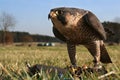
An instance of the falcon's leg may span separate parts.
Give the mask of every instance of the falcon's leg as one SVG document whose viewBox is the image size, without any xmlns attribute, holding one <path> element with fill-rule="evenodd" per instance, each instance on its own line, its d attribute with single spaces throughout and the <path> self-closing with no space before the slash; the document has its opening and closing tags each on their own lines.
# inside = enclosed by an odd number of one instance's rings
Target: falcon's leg
<svg viewBox="0 0 120 80">
<path fill-rule="evenodd" d="M 94 67 L 97 68 L 99 67 L 100 61 L 100 41 L 98 40 L 99 41 L 94 41 L 89 43 L 86 45 L 85 46 L 89 51 L 94 58 Z"/>
<path fill-rule="evenodd" d="M 73 44 L 71 44 L 67 43 L 67 47 L 70 60 L 73 66 L 76 66 L 76 56 L 75 58 L 76 54 L 76 46 Z"/>
</svg>

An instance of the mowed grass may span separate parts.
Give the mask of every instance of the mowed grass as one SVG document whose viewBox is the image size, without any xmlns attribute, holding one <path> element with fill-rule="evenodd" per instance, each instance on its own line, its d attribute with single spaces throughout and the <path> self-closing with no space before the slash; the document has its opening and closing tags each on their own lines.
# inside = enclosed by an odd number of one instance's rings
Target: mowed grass
<svg viewBox="0 0 120 80">
<path fill-rule="evenodd" d="M 70 61 L 68 55 L 66 45 L 61 45 L 63 46 L 44 47 L 29 47 L 21 46 L 17 47 L 13 46 L 5 47 L 1 46 L 0 49 L 0 80 L 37 80 L 35 76 L 34 77 L 30 77 L 27 73 L 27 69 L 25 63 L 26 61 L 30 63 L 32 64 L 30 65 L 38 64 L 42 64 L 50 66 L 55 66 L 59 67 L 64 68 L 68 65 L 70 65 Z M 115 71 L 117 75 L 115 80 L 119 80 L 120 78 L 120 59 L 120 46 L 108 46 L 106 47 L 110 55 L 113 62 L 113 63 L 106 66 L 108 71 Z M 77 64 L 80 66 L 86 65 L 90 66 L 92 63 L 93 58 L 84 46 L 78 46 L 77 49 L 76 55 L 77 60 Z M 47 74 L 43 74 L 42 76 L 43 77 L 38 80 L 57 80 L 59 78 L 55 78 L 56 75 L 52 76 L 48 76 Z M 93 78 L 89 79 L 85 78 L 85 80 L 93 80 Z M 46 77 L 47 76 L 47 79 Z"/>
</svg>

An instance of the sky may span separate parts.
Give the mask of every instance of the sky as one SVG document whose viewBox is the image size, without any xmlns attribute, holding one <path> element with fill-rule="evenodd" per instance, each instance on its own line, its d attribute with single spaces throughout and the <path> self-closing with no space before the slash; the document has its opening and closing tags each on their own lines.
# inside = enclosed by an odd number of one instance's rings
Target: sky
<svg viewBox="0 0 120 80">
<path fill-rule="evenodd" d="M 53 36 L 52 29 L 52 24 L 50 20 L 48 20 L 48 15 L 50 11 L 50 9 L 58 7 L 72 7 L 79 8 L 91 11 L 96 15 L 101 22 L 106 21 L 120 21 L 120 0 L 0 0 L 0 15 L 3 12 L 5 12 L 9 14 L 13 15 L 16 21 L 16 26 L 11 30 L 14 31 L 19 31 L 24 32 L 22 31 L 28 32 L 32 34 L 39 34 Z"/>
</svg>

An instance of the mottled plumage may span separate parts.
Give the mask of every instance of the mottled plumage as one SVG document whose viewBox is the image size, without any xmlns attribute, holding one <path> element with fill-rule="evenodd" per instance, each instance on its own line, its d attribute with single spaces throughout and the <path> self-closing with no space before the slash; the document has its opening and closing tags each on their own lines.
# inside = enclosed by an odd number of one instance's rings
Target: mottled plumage
<svg viewBox="0 0 120 80">
<path fill-rule="evenodd" d="M 50 18 L 53 24 L 53 32 L 56 37 L 63 41 L 67 43 L 67 46 L 69 55 L 72 65 L 76 65 L 76 57 L 75 59 L 76 51 L 76 45 L 82 44 L 83 45 L 86 47 L 94 58 L 95 66 L 101 61 L 103 63 L 112 63 L 112 62 L 104 45 L 103 39 L 104 41 L 106 38 L 106 33 L 102 25 L 96 16 L 91 12 L 90 11 L 76 8 L 59 7 L 61 8 L 57 8 L 51 9 L 51 10 L 49 14 L 49 18 Z"/>
</svg>

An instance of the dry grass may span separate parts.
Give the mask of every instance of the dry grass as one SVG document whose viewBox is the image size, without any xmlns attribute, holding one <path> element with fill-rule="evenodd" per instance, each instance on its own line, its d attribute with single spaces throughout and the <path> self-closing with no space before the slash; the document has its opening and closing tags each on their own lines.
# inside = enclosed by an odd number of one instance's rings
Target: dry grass
<svg viewBox="0 0 120 80">
<path fill-rule="evenodd" d="M 27 61 L 31 63 L 32 64 L 42 64 L 61 67 L 63 68 L 67 66 L 65 65 L 70 65 L 69 57 L 68 56 L 66 46 L 61 46 L 63 47 L 58 46 L 52 47 L 19 47 L 11 46 L 9 47 L 0 47 L 0 80 L 37 80 L 35 76 L 31 77 L 27 74 L 26 69 L 26 67 L 24 63 Z M 114 64 L 109 64 L 107 67 L 108 71 L 110 71 L 114 70 L 118 74 L 120 73 L 120 64 L 119 60 L 120 56 L 120 46 L 107 46 L 108 51 L 112 59 L 113 63 Z M 87 49 L 82 46 L 78 46 L 77 49 L 77 62 L 79 66 L 81 66 L 85 64 L 90 65 L 91 65 L 93 59 L 92 57 L 87 50 Z M 40 78 L 40 80 L 49 80 L 47 79 L 54 80 L 59 80 L 57 76 L 55 75 L 51 77 L 43 72 L 41 72 L 42 74 Z M 119 79 L 120 79 L 120 75 L 118 75 L 117 74 L 116 80 Z M 91 80 L 93 79 L 93 77 L 90 79 L 88 80 Z M 86 78 L 83 79 L 87 80 L 89 79 Z"/>
</svg>

